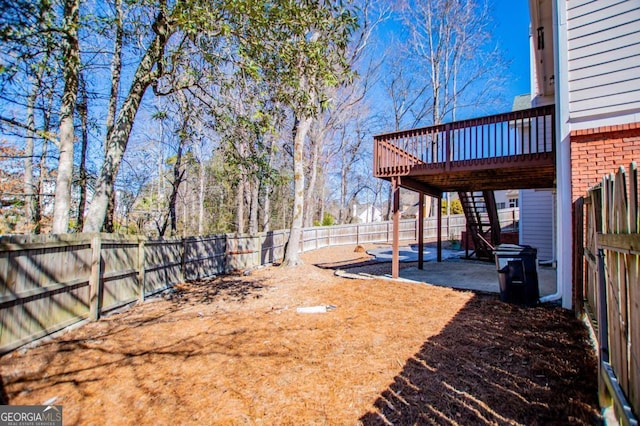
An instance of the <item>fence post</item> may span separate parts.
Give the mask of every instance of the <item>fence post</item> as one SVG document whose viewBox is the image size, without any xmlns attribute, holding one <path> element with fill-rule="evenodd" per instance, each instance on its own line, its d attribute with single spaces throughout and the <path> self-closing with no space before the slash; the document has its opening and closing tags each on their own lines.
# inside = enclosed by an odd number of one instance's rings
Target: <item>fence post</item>
<svg viewBox="0 0 640 426">
<path fill-rule="evenodd" d="M 138 274 L 139 296 L 139 301 L 140 303 L 144 302 L 145 294 L 145 246 L 144 239 L 140 239 L 138 243 Z"/>
<path fill-rule="evenodd" d="M 315 244 L 316 250 L 317 250 L 319 246 L 318 239 L 318 230 L 316 227 L 315 232 Z"/>
<path fill-rule="evenodd" d="M 360 225 L 356 224 L 356 245 L 359 245 L 360 244 L 359 233 L 359 226 Z"/>
<path fill-rule="evenodd" d="M 99 233 L 93 235 L 91 242 L 92 253 L 91 262 L 91 271 L 89 279 L 89 288 L 90 286 L 89 295 L 89 303 L 90 307 L 89 318 L 92 321 L 98 321 L 100 314 L 102 295 L 101 268 L 101 237 Z"/>
</svg>

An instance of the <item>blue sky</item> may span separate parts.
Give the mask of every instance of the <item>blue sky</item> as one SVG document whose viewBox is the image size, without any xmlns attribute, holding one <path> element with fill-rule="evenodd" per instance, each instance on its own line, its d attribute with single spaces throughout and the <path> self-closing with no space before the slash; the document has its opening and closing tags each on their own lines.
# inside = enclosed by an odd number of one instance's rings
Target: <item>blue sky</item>
<svg viewBox="0 0 640 426">
<path fill-rule="evenodd" d="M 503 50 L 505 56 L 511 63 L 509 68 L 510 74 L 505 92 L 512 96 L 530 93 L 529 68 L 529 17 L 528 2 L 524 0 L 492 0 L 491 5 L 494 11 L 494 22 L 496 29 L 494 36 L 499 45 Z"/>
<path fill-rule="evenodd" d="M 504 72 L 501 86 L 495 88 L 496 99 L 481 106 L 469 108 L 464 111 L 459 111 L 458 119 L 476 117 L 511 111 L 514 97 L 524 94 L 530 93 L 529 48 L 529 8 L 527 0 L 487 0 L 492 15 L 491 30 L 491 41 L 487 47 L 492 48 L 497 45 L 508 67 Z M 382 24 L 379 33 L 379 42 L 383 44 L 378 53 L 382 52 L 390 46 L 394 46 L 395 41 L 405 37 L 407 30 L 400 21 L 398 13 L 393 18 Z M 381 85 L 372 90 L 375 107 L 379 108 L 381 116 L 386 117 L 386 121 L 380 123 L 380 129 L 373 129 L 373 133 L 389 131 L 393 126 L 391 120 L 389 98 L 385 88 Z M 401 128 L 412 127 L 407 122 L 410 118 L 402 123 Z M 393 49 L 387 54 L 393 57 Z M 477 0 L 477 4 L 482 4 L 483 0 Z M 474 93 L 472 88 L 468 93 Z M 425 121 L 423 125 L 430 124 Z"/>
</svg>

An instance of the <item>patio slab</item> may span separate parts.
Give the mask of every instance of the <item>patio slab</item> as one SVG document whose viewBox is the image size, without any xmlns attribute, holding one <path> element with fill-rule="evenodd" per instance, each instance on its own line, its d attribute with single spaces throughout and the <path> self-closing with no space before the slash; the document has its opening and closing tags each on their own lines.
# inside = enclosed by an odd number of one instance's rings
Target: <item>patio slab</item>
<svg viewBox="0 0 640 426">
<path fill-rule="evenodd" d="M 425 250 L 425 262 L 423 271 L 413 267 L 404 268 L 400 270 L 400 277 L 404 279 L 419 282 L 465 290 L 479 291 L 491 293 L 500 293 L 496 263 L 462 259 L 463 252 L 448 250 L 443 250 L 443 262 L 436 262 L 436 250 L 428 246 Z M 544 266 L 538 266 L 538 277 L 540 297 L 556 293 L 556 268 Z M 417 262 L 417 250 L 411 247 L 401 247 L 400 252 L 401 262 Z M 390 261 L 391 248 L 383 248 L 372 250 L 367 252 L 375 256 L 377 260 L 386 262 Z"/>
</svg>

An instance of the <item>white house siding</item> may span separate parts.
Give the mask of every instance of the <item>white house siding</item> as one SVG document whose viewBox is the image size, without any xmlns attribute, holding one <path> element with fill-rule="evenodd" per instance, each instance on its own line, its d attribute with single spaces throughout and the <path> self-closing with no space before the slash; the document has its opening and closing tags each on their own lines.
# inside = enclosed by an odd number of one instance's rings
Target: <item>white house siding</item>
<svg viewBox="0 0 640 426">
<path fill-rule="evenodd" d="M 554 203 L 554 191 L 550 190 L 520 190 L 520 243 L 524 245 L 529 245 L 538 249 L 538 259 L 542 262 L 555 260 L 553 245 L 555 221 L 554 212 L 555 208 Z"/>
<path fill-rule="evenodd" d="M 530 29 L 531 78 L 532 100 L 532 106 L 541 106 L 553 103 L 555 90 L 554 65 L 554 53 L 555 47 L 553 41 L 553 16 L 552 0 L 529 0 L 531 24 Z"/>
<path fill-rule="evenodd" d="M 570 121 L 580 121 L 593 116 L 619 115 L 623 111 L 640 110 L 640 0 L 570 0 L 566 3 L 567 11 L 567 42 L 569 105 Z"/>
</svg>

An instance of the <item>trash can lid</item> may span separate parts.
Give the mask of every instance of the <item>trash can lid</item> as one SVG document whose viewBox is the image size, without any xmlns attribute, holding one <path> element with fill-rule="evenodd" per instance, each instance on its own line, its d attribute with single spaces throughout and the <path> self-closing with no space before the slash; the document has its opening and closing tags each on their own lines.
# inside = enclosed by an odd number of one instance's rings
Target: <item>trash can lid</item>
<svg viewBox="0 0 640 426">
<path fill-rule="evenodd" d="M 537 253 L 537 249 L 527 245 L 507 244 L 499 244 L 494 251 L 494 254 L 499 256 L 510 255 L 518 255 L 526 253 L 532 254 Z"/>
<path fill-rule="evenodd" d="M 530 246 L 523 246 L 516 244 L 510 244 L 504 243 L 506 244 L 501 244 L 496 247 L 496 251 L 499 250 L 518 250 L 529 247 Z"/>
</svg>

